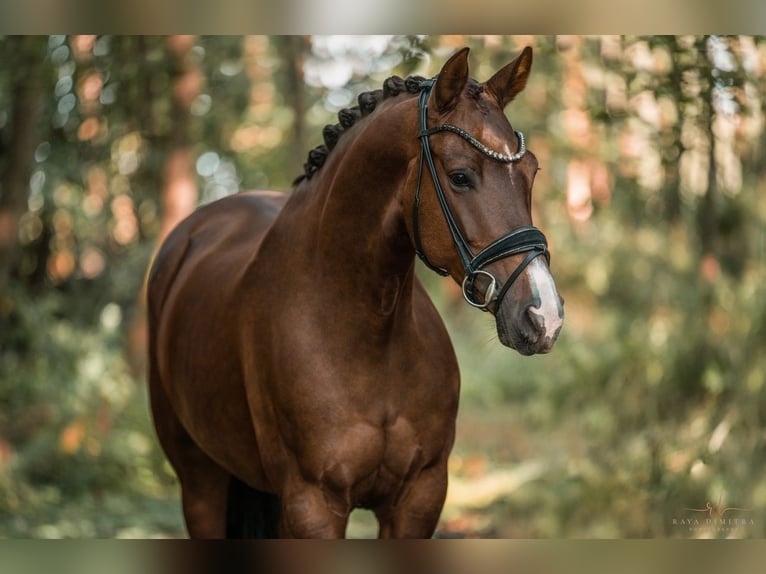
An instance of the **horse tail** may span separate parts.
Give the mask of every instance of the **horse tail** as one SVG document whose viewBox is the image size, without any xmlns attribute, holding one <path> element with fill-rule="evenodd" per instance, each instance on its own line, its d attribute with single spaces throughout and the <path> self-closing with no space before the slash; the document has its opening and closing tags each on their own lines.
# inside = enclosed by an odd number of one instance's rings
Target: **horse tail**
<svg viewBox="0 0 766 574">
<path fill-rule="evenodd" d="M 226 538 L 279 538 L 280 511 L 280 500 L 278 496 L 252 488 L 232 475 L 229 485 L 226 521 Z"/>
</svg>

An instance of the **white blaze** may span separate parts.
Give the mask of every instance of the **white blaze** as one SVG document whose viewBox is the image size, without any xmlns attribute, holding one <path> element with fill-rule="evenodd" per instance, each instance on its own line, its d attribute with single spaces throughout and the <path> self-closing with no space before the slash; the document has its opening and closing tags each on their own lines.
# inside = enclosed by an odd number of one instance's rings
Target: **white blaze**
<svg viewBox="0 0 766 574">
<path fill-rule="evenodd" d="M 531 308 L 535 314 L 542 317 L 546 337 L 553 337 L 561 327 L 563 320 L 563 311 L 554 281 L 547 266 L 543 262 L 542 257 L 536 257 L 525 270 L 528 275 L 529 283 L 533 293 L 536 293 L 540 300 L 540 306 Z"/>
</svg>

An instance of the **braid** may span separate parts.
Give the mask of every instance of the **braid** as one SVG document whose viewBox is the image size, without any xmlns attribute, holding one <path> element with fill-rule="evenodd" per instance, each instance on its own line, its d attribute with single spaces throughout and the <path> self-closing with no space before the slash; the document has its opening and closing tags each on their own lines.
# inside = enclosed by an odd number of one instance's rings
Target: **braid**
<svg viewBox="0 0 766 574">
<path fill-rule="evenodd" d="M 386 98 L 398 95 L 406 90 L 405 83 L 403 79 L 398 76 L 392 76 L 384 81 L 383 86 L 383 97 Z"/>
<path fill-rule="evenodd" d="M 361 112 L 358 106 L 354 106 L 356 107 L 343 109 L 338 113 L 340 124 L 343 128 L 347 129 L 351 127 L 361 116 Z"/>
<path fill-rule="evenodd" d="M 409 76 L 405 81 L 405 88 L 408 92 L 412 94 L 416 94 L 420 93 L 421 89 L 421 82 L 425 80 L 425 78 L 418 76 Z"/>
<path fill-rule="evenodd" d="M 331 125 L 327 124 L 323 129 L 322 133 L 325 144 L 330 151 L 334 148 L 343 132 L 343 127 L 339 124 Z"/>
<path fill-rule="evenodd" d="M 382 89 L 372 91 L 363 93 L 359 95 L 358 100 L 359 108 L 363 117 L 364 116 L 369 115 L 375 108 L 380 101 L 382 101 L 384 93 Z"/>
<path fill-rule="evenodd" d="M 322 133 L 324 144 L 312 149 L 304 166 L 304 173 L 296 178 L 293 182 L 294 186 L 305 179 L 310 179 L 324 164 L 330 151 L 336 146 L 343 133 L 354 125 L 357 121 L 373 112 L 381 101 L 404 93 L 417 94 L 421 91 L 420 83 L 424 78 L 417 76 L 411 76 L 405 79 L 398 76 L 391 76 L 383 82 L 383 88 L 362 93 L 357 97 L 357 106 L 341 109 L 338 113 L 339 124 L 328 124 L 323 128 Z"/>
</svg>

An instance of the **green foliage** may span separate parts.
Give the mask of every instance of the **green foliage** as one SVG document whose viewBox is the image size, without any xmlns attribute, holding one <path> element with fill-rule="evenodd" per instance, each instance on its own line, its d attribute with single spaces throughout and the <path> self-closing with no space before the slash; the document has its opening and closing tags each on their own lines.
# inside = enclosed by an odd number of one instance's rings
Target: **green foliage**
<svg viewBox="0 0 766 574">
<path fill-rule="evenodd" d="M 99 308 L 94 322 L 79 324 L 64 311 L 65 298 L 54 294 L 33 302 L 23 293 L 14 293 L 3 302 L 13 306 L 7 316 L 10 336 L 0 341 L 3 359 L 0 363 L 0 451 L 4 452 L 0 469 L 0 536 L 28 535 L 54 537 L 128 535 L 134 530 L 148 535 L 160 532 L 178 533 L 181 528 L 178 507 L 164 502 L 175 490 L 174 478 L 157 447 L 149 419 L 145 390 L 127 366 L 122 351 L 123 311 L 114 301 Z M 157 516 L 156 508 L 164 508 L 163 516 Z M 142 517 L 141 508 L 149 513 Z"/>
<path fill-rule="evenodd" d="M 646 186 L 613 149 L 580 150 L 610 164 L 615 182 L 609 203 L 595 203 L 585 222 L 560 220 L 547 196 L 541 207 L 543 225 L 554 248 L 552 270 L 566 302 L 567 318 L 560 338 L 550 356 L 525 358 L 498 348 L 491 320 L 444 301 L 440 303 L 458 352 L 463 376 L 463 400 L 456 447 L 457 457 L 469 457 L 481 450 L 475 438 L 462 442 L 461 423 L 470 429 L 476 420 L 500 412 L 523 431 L 514 430 L 506 443 L 483 451 L 491 461 L 489 475 L 539 460 L 545 472 L 487 506 L 461 509 L 486 515 L 486 535 L 525 537 L 762 537 L 766 531 L 762 509 L 766 499 L 766 484 L 759 470 L 765 462 L 762 428 L 766 411 L 763 286 L 766 275 L 763 241 L 766 225 L 762 167 L 747 163 L 741 187 L 730 189 L 719 179 L 690 194 L 678 157 L 693 143 L 677 141 L 685 119 L 678 123 L 649 137 L 667 139 L 679 149 L 662 160 L 665 188 Z M 624 76 L 630 94 L 650 90 L 654 95 L 671 98 L 683 114 L 691 113 L 684 129 L 700 128 L 704 134 L 726 113 L 715 109 L 710 90 L 713 84 L 702 81 L 695 97 L 683 80 L 645 69 L 632 71 L 625 58 L 607 63 Z M 649 38 L 650 49 L 666 51 L 671 62 L 685 71 L 694 67 L 729 86 L 761 85 L 762 79 L 744 73 L 741 65 L 721 74 L 705 54 L 710 38 Z M 687 509 L 704 508 L 707 501 L 716 506 L 746 508 L 724 516 L 750 519 L 746 527 L 690 530 L 673 523 L 673 519 L 708 518 Z M 634 114 L 600 114 L 594 99 L 586 105 L 595 126 L 619 137 Z M 738 101 L 743 119 L 764 101 Z M 593 54 L 591 42 L 582 47 L 583 66 Z M 645 43 L 646 38 L 623 39 L 623 46 Z M 742 146 L 754 145 L 761 157 L 764 151 L 757 138 Z M 665 204 L 662 194 L 678 194 Z M 565 154 L 553 161 L 571 161 Z M 448 519 L 457 511 L 447 507 Z"/>
</svg>

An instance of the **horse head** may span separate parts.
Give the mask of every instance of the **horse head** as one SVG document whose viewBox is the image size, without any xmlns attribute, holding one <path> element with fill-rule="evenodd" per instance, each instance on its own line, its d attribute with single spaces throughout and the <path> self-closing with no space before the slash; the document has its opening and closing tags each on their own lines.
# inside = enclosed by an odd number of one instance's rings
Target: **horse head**
<svg viewBox="0 0 766 574">
<path fill-rule="evenodd" d="M 556 341 L 563 322 L 563 303 L 549 269 L 549 253 L 545 236 L 532 225 L 531 196 L 538 165 L 535 155 L 526 148 L 523 133 L 514 130 L 504 112 L 505 107 L 525 88 L 532 63 L 532 50 L 527 48 L 512 62 L 498 71 L 484 84 L 469 78 L 468 51 L 466 47 L 449 58 L 435 79 L 424 81 L 419 99 L 420 154 L 408 179 L 405 201 L 413 206 L 408 229 L 416 251 L 427 265 L 441 274 L 452 276 L 462 287 L 465 298 L 472 305 L 493 314 L 501 343 L 525 355 L 548 352 Z"/>
</svg>

